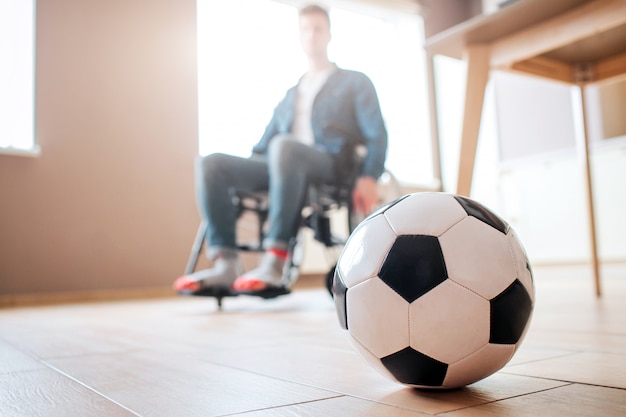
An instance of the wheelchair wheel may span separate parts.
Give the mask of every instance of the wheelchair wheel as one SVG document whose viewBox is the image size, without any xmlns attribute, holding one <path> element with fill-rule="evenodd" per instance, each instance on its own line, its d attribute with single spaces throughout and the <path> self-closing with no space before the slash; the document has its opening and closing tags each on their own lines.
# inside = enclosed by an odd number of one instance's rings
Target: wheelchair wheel
<svg viewBox="0 0 626 417">
<path fill-rule="evenodd" d="M 334 298 L 333 292 L 333 288 L 334 276 L 336 268 L 335 264 L 328 272 L 326 275 L 326 281 L 325 279 L 326 287 L 327 289 L 330 295 L 330 296 Z"/>
</svg>

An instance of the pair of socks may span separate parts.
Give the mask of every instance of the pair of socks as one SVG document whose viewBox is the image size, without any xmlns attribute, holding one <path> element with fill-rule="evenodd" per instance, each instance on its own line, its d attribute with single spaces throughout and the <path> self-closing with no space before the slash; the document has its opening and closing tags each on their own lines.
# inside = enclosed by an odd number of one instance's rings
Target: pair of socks
<svg viewBox="0 0 626 417">
<path fill-rule="evenodd" d="M 242 265 L 238 256 L 217 256 L 213 268 L 201 270 L 178 278 L 173 285 L 175 290 L 182 293 L 192 293 L 211 287 L 232 288 L 236 291 L 245 292 L 252 292 L 261 291 L 268 287 L 278 287 L 282 285 L 283 270 L 288 253 L 281 249 L 269 249 L 264 255 L 258 267 L 244 274 Z"/>
</svg>

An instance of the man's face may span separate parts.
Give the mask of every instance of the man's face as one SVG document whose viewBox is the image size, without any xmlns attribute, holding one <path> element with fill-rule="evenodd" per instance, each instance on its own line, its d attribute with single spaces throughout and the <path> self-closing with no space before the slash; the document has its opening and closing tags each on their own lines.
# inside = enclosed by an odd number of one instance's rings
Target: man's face
<svg viewBox="0 0 626 417">
<path fill-rule="evenodd" d="M 300 42 L 304 52 L 308 56 L 318 56 L 321 54 L 326 54 L 326 50 L 331 38 L 329 23 L 327 19 L 323 14 L 317 13 L 309 13 L 300 16 Z"/>
</svg>

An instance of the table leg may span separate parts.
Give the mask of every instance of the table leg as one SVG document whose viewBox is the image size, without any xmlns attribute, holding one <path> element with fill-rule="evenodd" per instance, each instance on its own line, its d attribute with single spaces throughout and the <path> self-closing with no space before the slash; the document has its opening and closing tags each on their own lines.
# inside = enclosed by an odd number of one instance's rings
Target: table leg
<svg viewBox="0 0 626 417">
<path fill-rule="evenodd" d="M 595 221 L 595 215 L 591 167 L 589 155 L 589 147 L 587 123 L 585 89 L 585 84 L 581 82 L 578 86 L 580 90 L 580 94 L 582 113 L 582 134 L 577 136 L 577 151 L 582 167 L 584 184 L 586 192 L 588 212 L 589 231 L 590 235 L 591 257 L 596 295 L 599 297 L 602 295 L 597 246 L 597 235 Z"/>
<path fill-rule="evenodd" d="M 464 113 L 460 151 L 458 179 L 457 184 L 457 194 L 466 196 L 470 196 L 479 133 L 486 87 L 489 77 L 489 47 L 485 45 L 468 45 L 466 49 L 467 77 L 465 96 Z"/>
</svg>

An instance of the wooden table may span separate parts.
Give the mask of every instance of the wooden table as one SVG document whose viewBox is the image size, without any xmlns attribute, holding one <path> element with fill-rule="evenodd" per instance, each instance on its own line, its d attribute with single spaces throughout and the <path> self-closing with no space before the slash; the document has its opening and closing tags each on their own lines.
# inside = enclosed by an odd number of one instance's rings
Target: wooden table
<svg viewBox="0 0 626 417">
<path fill-rule="evenodd" d="M 433 75 L 433 56 L 438 55 L 467 60 L 467 78 L 457 188 L 457 194 L 470 195 L 479 130 L 485 91 L 491 70 L 513 70 L 568 83 L 580 87 L 583 104 L 584 136 L 577 139 L 577 150 L 584 175 L 590 226 L 591 256 L 597 296 L 601 295 L 591 174 L 588 151 L 587 127 L 585 114 L 584 95 L 586 84 L 626 75 L 626 0 L 519 0 L 489 15 L 480 15 L 427 38 L 425 44 L 429 65 L 429 87 L 431 99 L 431 121 L 437 121 L 435 100 L 436 94 Z M 436 122 L 432 133 L 437 138 Z"/>
</svg>

